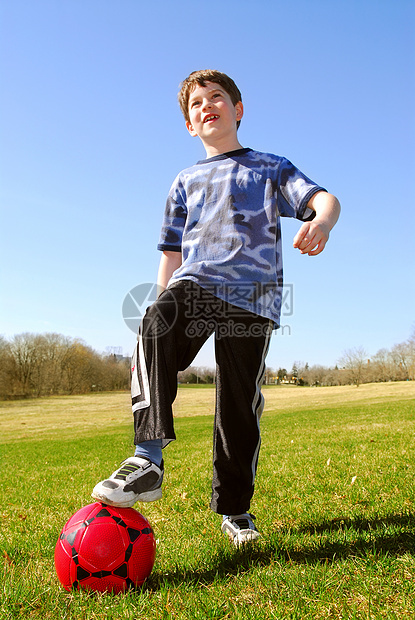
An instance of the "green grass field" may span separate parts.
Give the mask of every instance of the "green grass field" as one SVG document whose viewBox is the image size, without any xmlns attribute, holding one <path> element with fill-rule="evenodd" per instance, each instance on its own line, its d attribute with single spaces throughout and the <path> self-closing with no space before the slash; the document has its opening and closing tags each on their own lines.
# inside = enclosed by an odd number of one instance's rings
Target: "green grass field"
<svg viewBox="0 0 415 620">
<path fill-rule="evenodd" d="M 262 537 L 256 546 L 235 550 L 220 532 L 220 517 L 209 511 L 214 387 L 181 387 L 175 406 L 177 440 L 165 450 L 166 474 L 162 501 L 135 506 L 151 521 L 158 543 L 155 567 L 143 590 L 116 596 L 64 591 L 56 578 L 53 560 L 54 549 L 61 527 L 76 510 L 93 501 L 89 495 L 95 483 L 110 473 L 133 449 L 128 393 L 111 393 L 0 403 L 1 472 L 0 505 L 0 554 L 1 560 L 0 619 L 22 618 L 53 619 L 234 619 L 384 619 L 415 618 L 415 383 L 394 383 L 331 388 L 263 387 L 267 405 L 261 422 L 263 440 L 253 506 Z"/>
</svg>

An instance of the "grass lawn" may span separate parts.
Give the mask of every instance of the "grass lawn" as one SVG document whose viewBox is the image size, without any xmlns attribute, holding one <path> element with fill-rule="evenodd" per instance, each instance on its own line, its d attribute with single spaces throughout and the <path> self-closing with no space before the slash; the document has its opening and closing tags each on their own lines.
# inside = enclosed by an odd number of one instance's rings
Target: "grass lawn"
<svg viewBox="0 0 415 620">
<path fill-rule="evenodd" d="M 266 408 L 261 422 L 263 442 L 252 509 L 262 536 L 256 546 L 235 550 L 220 532 L 220 517 L 209 510 L 211 472 L 212 412 L 214 405 L 214 387 L 181 386 L 175 406 L 177 440 L 165 450 L 166 473 L 162 501 L 135 505 L 152 523 L 158 543 L 154 570 L 142 590 L 116 596 L 64 591 L 57 580 L 53 560 L 54 547 L 62 526 L 77 509 L 93 501 L 89 493 L 96 482 L 111 473 L 121 460 L 133 452 L 133 440 L 128 393 L 111 393 L 0 403 L 0 448 L 2 483 L 0 489 L 0 620 L 18 618 L 91 620 L 96 619 L 282 619 L 415 618 L 415 383 L 366 384 L 359 387 L 305 388 L 286 386 L 264 386 Z"/>
</svg>

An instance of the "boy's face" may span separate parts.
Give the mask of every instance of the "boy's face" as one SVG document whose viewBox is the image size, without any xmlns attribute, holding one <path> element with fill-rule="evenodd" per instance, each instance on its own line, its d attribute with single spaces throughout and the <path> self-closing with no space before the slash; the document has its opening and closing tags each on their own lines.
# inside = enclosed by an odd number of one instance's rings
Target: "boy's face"
<svg viewBox="0 0 415 620">
<path fill-rule="evenodd" d="M 190 134 L 195 137 L 197 136 L 205 143 L 210 143 L 228 138 L 236 137 L 236 123 L 242 118 L 243 112 L 243 106 L 241 101 L 234 105 L 229 94 L 218 84 L 211 82 L 206 82 L 205 86 L 197 85 L 190 95 L 188 105 L 189 121 L 186 121 L 186 126 Z"/>
</svg>

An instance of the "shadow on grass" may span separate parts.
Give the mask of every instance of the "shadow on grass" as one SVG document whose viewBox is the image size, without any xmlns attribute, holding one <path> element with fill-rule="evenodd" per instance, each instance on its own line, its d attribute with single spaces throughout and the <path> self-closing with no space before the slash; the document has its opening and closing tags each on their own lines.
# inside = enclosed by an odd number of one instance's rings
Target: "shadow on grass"
<svg viewBox="0 0 415 620">
<path fill-rule="evenodd" d="M 260 542 L 238 549 L 232 547 L 218 548 L 211 560 L 210 566 L 202 569 L 177 565 L 175 571 L 162 575 L 153 572 L 147 583 L 147 589 L 156 590 L 165 587 L 177 586 L 184 582 L 188 585 L 202 584 L 207 585 L 217 580 L 246 572 L 250 570 L 277 562 L 292 564 L 322 564 L 331 565 L 348 558 L 370 558 L 372 562 L 379 560 L 382 556 L 397 557 L 408 554 L 415 557 L 415 515 L 391 515 L 374 519 L 356 518 L 341 518 L 316 524 L 310 524 L 297 528 L 276 530 L 270 534 L 265 532 Z"/>
</svg>

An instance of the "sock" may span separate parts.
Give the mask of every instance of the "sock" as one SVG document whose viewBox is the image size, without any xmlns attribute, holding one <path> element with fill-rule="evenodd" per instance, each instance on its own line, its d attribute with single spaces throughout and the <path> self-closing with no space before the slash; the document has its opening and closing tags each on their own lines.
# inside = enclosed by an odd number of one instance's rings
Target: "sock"
<svg viewBox="0 0 415 620">
<path fill-rule="evenodd" d="M 223 521 L 224 521 L 229 518 L 231 519 L 237 517 L 247 517 L 251 518 L 251 517 L 250 513 L 245 512 L 237 515 L 222 515 L 223 517 Z"/>
<path fill-rule="evenodd" d="M 136 445 L 134 457 L 135 456 L 145 457 L 160 467 L 163 458 L 162 455 L 162 443 L 161 439 L 156 439 L 152 440 L 146 441 Z"/>
</svg>

